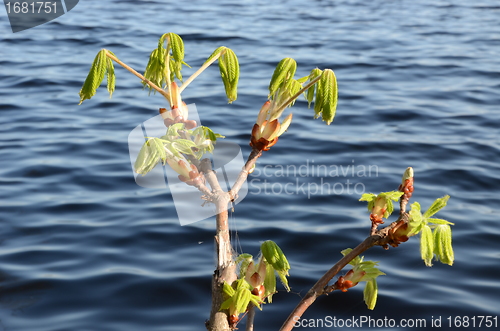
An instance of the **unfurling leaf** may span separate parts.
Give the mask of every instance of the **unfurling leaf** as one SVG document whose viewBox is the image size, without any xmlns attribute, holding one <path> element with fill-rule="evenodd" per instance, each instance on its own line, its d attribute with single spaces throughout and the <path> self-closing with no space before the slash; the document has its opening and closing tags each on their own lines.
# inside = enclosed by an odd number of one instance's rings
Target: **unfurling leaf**
<svg viewBox="0 0 500 331">
<path fill-rule="evenodd" d="M 367 207 L 370 212 L 373 208 L 375 202 L 375 198 L 378 196 L 372 193 L 364 193 L 358 201 L 367 201 L 368 203 Z"/>
<path fill-rule="evenodd" d="M 248 268 L 250 264 L 253 264 L 253 256 L 249 254 L 245 253 L 239 255 L 235 262 L 236 264 L 240 264 L 239 275 L 246 275 Z"/>
<path fill-rule="evenodd" d="M 222 80 L 224 84 L 226 95 L 230 104 L 237 99 L 237 86 L 239 78 L 239 65 L 237 57 L 235 53 L 229 48 L 225 48 L 225 50 L 222 54 L 219 59 L 219 67 Z"/>
<path fill-rule="evenodd" d="M 184 46 L 182 38 L 178 35 L 174 33 L 168 33 L 167 35 L 169 44 L 172 50 L 172 55 L 176 62 L 181 63 L 183 62 L 184 56 Z"/>
<path fill-rule="evenodd" d="M 115 89 L 115 81 L 116 81 L 115 77 L 113 61 L 109 58 L 107 58 L 107 89 L 111 97 Z"/>
<path fill-rule="evenodd" d="M 375 307 L 377 299 L 378 293 L 378 288 L 377 284 L 376 279 L 372 279 L 366 283 L 364 291 L 364 300 L 368 308 L 368 309 L 373 310 Z"/>
<path fill-rule="evenodd" d="M 423 259 L 426 266 L 431 267 L 432 265 L 432 261 L 434 254 L 434 240 L 431 228 L 427 225 L 422 226 L 421 235 L 420 248 L 421 254 L 421 258 Z"/>
<path fill-rule="evenodd" d="M 175 77 L 182 81 L 181 69 L 183 64 L 189 67 L 183 60 L 184 58 L 184 45 L 181 37 L 174 33 L 166 33 L 160 37 L 158 43 L 158 47 L 152 51 L 144 76 L 156 85 L 164 88 L 169 81 L 173 81 Z M 153 89 L 149 86 L 150 91 Z M 146 86 L 148 84 L 142 83 Z"/>
<path fill-rule="evenodd" d="M 349 262 L 349 264 L 355 266 L 363 261 L 359 255 L 357 256 Z M 349 248 L 342 250 L 341 253 L 344 257 L 345 256 L 351 252 L 353 250 L 350 248 Z"/>
<path fill-rule="evenodd" d="M 454 223 L 441 219 L 432 218 L 428 218 L 427 220 L 428 222 L 436 225 L 443 224 L 450 225 L 454 225 Z"/>
<path fill-rule="evenodd" d="M 454 259 L 454 254 L 452 246 L 452 235 L 451 228 L 448 224 L 443 224 L 437 226 L 434 230 L 434 252 L 438 260 L 445 264 L 453 265 Z"/>
<path fill-rule="evenodd" d="M 447 205 L 447 202 L 450 197 L 451 196 L 447 195 L 446 196 L 436 199 L 434 202 L 429 208 L 423 215 L 424 218 L 428 218 L 432 216 Z"/>
<path fill-rule="evenodd" d="M 142 146 L 135 163 L 134 166 L 136 173 L 143 175 L 147 174 L 150 171 L 157 165 L 161 157 L 160 152 L 155 143 L 154 145 L 148 141 Z"/>
<path fill-rule="evenodd" d="M 297 66 L 296 61 L 291 58 L 285 58 L 280 61 L 276 67 L 270 82 L 269 87 L 269 92 L 270 92 L 269 96 L 273 96 L 278 90 L 284 81 L 285 82 L 289 80 L 289 79 L 293 79 Z"/>
<path fill-rule="evenodd" d="M 276 278 L 275 274 L 274 269 L 270 264 L 266 264 L 266 273 L 264 281 L 264 285 L 265 289 L 264 297 L 266 297 L 268 303 L 272 303 L 272 297 L 275 292 L 276 294 Z"/>
<path fill-rule="evenodd" d="M 411 209 L 409 213 L 410 218 L 409 219 L 409 224 L 411 228 L 411 230 L 408 234 L 408 236 L 412 236 L 418 234 L 422 229 L 425 224 L 426 226 L 426 222 L 424 222 L 422 217 L 420 204 L 418 202 L 414 202 L 411 206 Z"/>
<path fill-rule="evenodd" d="M 233 313 L 237 315 L 242 312 L 246 311 L 247 307 L 250 302 L 251 295 L 252 295 L 251 291 L 247 288 L 239 287 L 236 291 L 234 298 L 235 310 L 237 310 Z"/>
<path fill-rule="evenodd" d="M 234 282 L 232 286 L 225 282 L 223 286 L 223 291 L 227 299 L 221 304 L 220 310 L 228 309 L 230 314 L 238 315 L 241 313 L 246 311 L 249 303 L 251 303 L 258 308 L 262 309 L 260 305 L 261 303 L 260 298 L 252 294 L 250 290 L 251 287 L 245 279 L 239 279 Z"/>
<path fill-rule="evenodd" d="M 281 281 L 285 287 L 287 291 L 291 291 L 290 290 L 286 276 L 288 276 L 288 270 L 291 268 L 286 257 L 280 248 L 275 242 L 269 240 L 264 242 L 261 246 L 261 251 L 263 256 L 268 264 L 268 265 L 272 266 L 277 273 Z"/>
<path fill-rule="evenodd" d="M 316 97 L 314 103 L 315 118 L 318 118 L 320 114 L 328 126 L 333 121 L 336 111 L 338 96 L 338 92 L 337 81 L 335 75 L 333 71 L 329 69 L 325 69 L 322 74 L 316 88 Z"/>
<path fill-rule="evenodd" d="M 113 55 L 114 54 L 103 48 L 96 56 L 94 60 L 88 75 L 79 93 L 80 97 L 80 104 L 87 99 L 91 99 L 96 93 L 97 88 L 100 86 L 107 72 L 107 81 L 108 90 L 111 95 L 114 90 L 115 85 L 115 81 L 114 68 L 111 60 L 106 55 L 108 52 Z"/>
<path fill-rule="evenodd" d="M 163 88 L 166 84 L 167 80 L 168 71 L 165 64 L 165 57 L 166 51 L 163 47 L 153 50 L 150 55 L 148 63 L 145 70 L 144 77 L 159 87 Z M 154 89 L 146 83 L 143 82 L 144 87 L 148 86 L 151 92 Z"/>
<path fill-rule="evenodd" d="M 264 257 L 266 258 L 267 262 L 273 266 L 275 270 L 280 271 L 286 271 L 290 269 L 290 266 L 286 257 L 278 245 L 274 241 L 268 240 L 261 244 L 261 251 Z"/>
<path fill-rule="evenodd" d="M 306 98 L 308 102 L 309 109 L 314 99 L 315 91 L 317 88 L 317 84 L 314 84 L 306 93 Z M 309 81 L 311 81 L 318 77 L 322 75 L 322 70 L 318 69 L 320 68 L 316 68 L 312 70 L 308 78 L 309 78 Z"/>
</svg>

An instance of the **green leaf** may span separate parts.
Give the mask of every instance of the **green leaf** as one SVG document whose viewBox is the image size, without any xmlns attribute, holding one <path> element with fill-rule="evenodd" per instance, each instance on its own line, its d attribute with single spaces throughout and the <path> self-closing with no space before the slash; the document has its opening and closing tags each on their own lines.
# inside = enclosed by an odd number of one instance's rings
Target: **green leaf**
<svg viewBox="0 0 500 331">
<path fill-rule="evenodd" d="M 195 155 L 192 149 L 194 147 L 196 147 L 196 145 L 193 141 L 185 139 L 175 139 L 172 143 L 171 147 L 178 151 L 178 152 L 191 155 Z"/>
<path fill-rule="evenodd" d="M 408 236 L 412 236 L 419 233 L 422 229 L 423 226 L 427 224 L 424 222 L 422 217 L 420 204 L 418 202 L 414 202 L 411 206 L 411 209 L 409 213 L 409 226 L 411 227 L 411 231 L 408 234 Z"/>
<path fill-rule="evenodd" d="M 317 88 L 317 87 L 316 83 L 315 85 L 308 89 L 306 93 L 306 98 L 308 102 L 309 109 L 314 99 L 314 93 Z M 318 77 L 322 75 L 322 70 L 318 69 L 320 68 L 316 68 L 312 70 L 308 78 L 309 78 L 309 81 L 311 81 Z"/>
<path fill-rule="evenodd" d="M 235 310 L 234 314 L 238 315 L 239 314 L 245 311 L 246 311 L 248 305 L 250 301 L 251 296 L 251 292 L 248 288 L 244 288 L 240 287 L 236 291 L 235 295 L 233 297 L 233 301 L 235 306 Z"/>
<path fill-rule="evenodd" d="M 454 259 L 454 254 L 452 246 L 452 234 L 450 225 L 442 224 L 444 225 L 438 225 L 434 230 L 434 251 L 438 259 L 444 264 L 453 265 Z"/>
<path fill-rule="evenodd" d="M 107 58 L 107 89 L 111 97 L 115 89 L 115 83 L 116 79 L 115 77 L 113 61 L 109 58 Z M 115 55 L 111 53 L 112 52 L 109 52 L 113 55 Z"/>
<path fill-rule="evenodd" d="M 428 218 L 427 221 L 427 222 L 435 224 L 442 224 L 453 225 L 455 224 L 448 221 L 441 219 L 432 218 Z"/>
<path fill-rule="evenodd" d="M 432 216 L 447 205 L 447 202 L 450 197 L 449 195 L 444 196 L 444 197 L 436 199 L 434 202 L 424 214 L 423 216 L 424 218 L 428 218 Z"/>
<path fill-rule="evenodd" d="M 375 307 L 377 299 L 378 293 L 378 287 L 377 283 L 375 279 L 372 279 L 366 283 L 364 291 L 364 300 L 368 308 L 368 309 L 373 310 Z"/>
<path fill-rule="evenodd" d="M 367 207 L 369 212 L 371 212 L 374 206 L 376 195 L 372 193 L 364 193 L 359 200 L 360 201 L 366 201 L 368 202 Z"/>
<path fill-rule="evenodd" d="M 367 201 L 369 202 L 373 200 L 377 197 L 375 194 L 371 193 L 364 193 L 358 201 Z"/>
<path fill-rule="evenodd" d="M 272 303 L 272 297 L 275 292 L 276 294 L 276 279 L 275 272 L 273 266 L 267 263 L 266 264 L 266 273 L 265 277 L 264 282 L 265 291 L 264 296 L 267 297 L 267 301 L 268 303 Z"/>
<path fill-rule="evenodd" d="M 80 104 L 87 99 L 91 99 L 96 93 L 97 88 L 101 85 L 107 70 L 108 66 L 108 59 L 106 55 L 107 51 L 106 49 L 101 49 L 103 50 L 99 51 L 95 58 L 85 81 L 79 93 L 80 97 Z M 113 83 L 113 90 L 114 88 L 114 78 L 110 82 Z M 108 85 L 111 80 L 108 79 Z M 114 69 L 113 71 L 113 78 L 114 76 Z"/>
<path fill-rule="evenodd" d="M 318 84 L 318 88 L 316 92 L 315 109 L 316 115 L 321 114 L 323 121 L 325 121 L 327 125 L 330 125 L 334 118 L 336 111 L 337 104 L 338 98 L 338 90 L 336 77 L 333 71 L 329 69 L 325 69 Z M 318 108 L 316 108 L 316 103 L 318 103 Z"/>
<path fill-rule="evenodd" d="M 234 298 L 230 297 L 221 304 L 220 310 L 229 309 L 230 309 L 230 308 L 233 304 L 233 299 Z"/>
<path fill-rule="evenodd" d="M 144 77 L 159 87 L 165 87 L 167 79 L 168 72 L 167 68 L 165 64 L 165 59 L 166 51 L 162 46 L 161 48 L 153 50 L 150 55 L 148 63 L 145 70 Z M 150 90 L 154 90 L 147 83 L 143 82 L 144 87 L 148 87 Z"/>
<path fill-rule="evenodd" d="M 237 99 L 237 86 L 239 78 L 239 65 L 237 57 L 235 53 L 229 48 L 225 48 L 225 52 L 221 56 L 219 59 L 219 67 L 222 80 L 224 84 L 225 89 L 229 104 Z"/>
<path fill-rule="evenodd" d="M 179 135 L 179 130 L 184 130 L 185 126 L 185 124 L 183 123 L 175 123 L 177 124 L 170 125 L 168 128 L 166 136 L 174 137 L 178 137 Z"/>
<path fill-rule="evenodd" d="M 297 65 L 295 60 L 291 58 L 285 58 L 280 61 L 276 67 L 270 82 L 269 87 L 270 96 L 274 95 L 282 84 L 282 83 L 287 81 L 288 79 L 292 79 L 295 74 L 296 69 Z"/>
<path fill-rule="evenodd" d="M 203 126 L 200 127 L 202 129 L 204 133 L 206 138 L 210 139 L 211 141 L 215 141 L 219 138 L 224 138 L 226 137 L 220 134 L 216 133 L 214 133 L 209 127 Z M 196 131 L 196 129 L 194 133 L 195 135 Z"/>
<path fill-rule="evenodd" d="M 286 257 L 278 245 L 274 241 L 268 240 L 261 244 L 261 251 L 267 262 L 273 266 L 276 271 L 281 271 L 286 272 L 291 268 Z"/>
<path fill-rule="evenodd" d="M 300 85 L 301 83 L 301 85 L 307 81 L 308 81 L 309 77 L 310 76 L 306 76 L 302 77 L 296 80 Z"/>
<path fill-rule="evenodd" d="M 397 191 L 393 191 L 389 192 L 385 192 L 383 193 L 386 198 L 394 201 L 398 201 L 400 198 L 404 193 L 405 192 Z"/>
<path fill-rule="evenodd" d="M 255 295 L 252 294 L 250 297 L 250 303 L 252 304 L 260 310 L 262 311 L 261 303 L 263 303 L 259 297 Z"/>
<path fill-rule="evenodd" d="M 240 264 L 240 266 L 239 273 L 240 277 L 244 277 L 246 275 L 249 265 L 254 262 L 253 260 L 253 256 L 249 254 L 245 253 L 239 255 L 235 262 L 236 264 Z"/>
<path fill-rule="evenodd" d="M 168 33 L 168 36 L 169 44 L 172 50 L 172 55 L 176 62 L 177 62 L 182 65 L 182 64 L 184 57 L 184 44 L 182 38 L 178 35 L 174 33 Z"/>
<path fill-rule="evenodd" d="M 352 260 L 348 263 L 350 264 L 354 266 L 355 266 L 361 263 L 362 262 L 362 258 L 358 255 Z M 351 252 L 353 250 L 350 248 L 349 248 L 342 250 L 341 253 L 344 257 L 345 256 Z"/>
<path fill-rule="evenodd" d="M 149 141 L 146 141 L 142 147 L 135 162 L 134 167 L 136 173 L 144 175 L 150 171 L 157 165 L 160 160 L 160 154 L 157 148 L 151 145 Z"/>
<path fill-rule="evenodd" d="M 156 149 L 157 153 L 163 164 L 164 166 L 166 162 L 166 153 L 164 145 L 161 139 L 157 138 L 151 138 L 149 141 L 151 147 Z"/>
<path fill-rule="evenodd" d="M 224 282 L 223 285 L 223 291 L 227 296 L 232 297 L 234 295 L 235 291 L 232 286 L 227 283 L 228 282 Z"/>
<path fill-rule="evenodd" d="M 157 48 L 151 54 L 149 62 L 144 76 L 158 86 L 164 87 L 167 82 L 167 76 L 171 82 L 176 76 L 181 82 L 182 80 L 181 68 L 183 64 L 189 66 L 183 61 L 184 57 L 184 44 L 182 38 L 178 35 L 174 33 L 166 33 L 159 38 L 159 39 Z M 166 48 L 164 45 L 166 40 Z"/>
<path fill-rule="evenodd" d="M 383 217 L 387 219 L 392 213 L 394 210 L 394 206 L 392 201 L 388 199 L 387 201 L 386 199 L 387 207 L 386 211 L 383 216 Z"/>
<path fill-rule="evenodd" d="M 426 265 L 426 266 L 430 267 L 432 266 L 432 262 L 434 251 L 434 240 L 431 228 L 427 225 L 422 226 L 421 234 L 420 249 L 421 253 L 421 257 Z"/>
</svg>

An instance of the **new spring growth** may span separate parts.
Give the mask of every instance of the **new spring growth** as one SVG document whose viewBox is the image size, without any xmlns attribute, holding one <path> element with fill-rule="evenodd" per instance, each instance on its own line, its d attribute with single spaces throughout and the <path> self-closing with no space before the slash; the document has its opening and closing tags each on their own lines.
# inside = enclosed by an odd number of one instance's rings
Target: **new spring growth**
<svg viewBox="0 0 500 331">
<path fill-rule="evenodd" d="M 363 261 L 364 257 L 358 256 L 348 263 L 354 267 L 344 276 L 340 276 L 334 286 L 344 292 L 345 292 L 350 288 L 357 285 L 360 282 L 366 282 L 364 293 L 364 299 L 369 309 L 373 310 L 375 306 L 377 298 L 378 290 L 376 279 L 379 275 L 386 275 L 377 268 L 378 262 L 368 261 Z M 344 256 L 353 250 L 349 248 L 341 252 Z"/>
<path fill-rule="evenodd" d="M 405 170 L 405 171 L 402 178 L 402 182 L 398 189 L 400 191 L 404 193 L 403 195 L 403 199 L 409 200 L 411 197 L 414 190 L 413 183 L 414 185 L 414 175 L 413 168 L 409 167 Z"/>
<path fill-rule="evenodd" d="M 268 101 L 262 106 L 252 131 L 250 146 L 261 151 L 267 151 L 278 141 L 278 137 L 282 135 L 288 128 L 292 120 L 292 114 L 289 114 L 281 124 L 278 118 L 273 119 L 276 115 L 273 111 L 275 105 L 274 101 Z"/>
<path fill-rule="evenodd" d="M 363 194 L 359 201 L 368 201 L 368 209 L 370 212 L 370 220 L 375 224 L 384 224 L 383 218 L 388 218 L 392 213 L 394 209 L 393 201 L 398 201 L 400 197 L 404 194 L 404 192 L 396 191 L 392 191 L 390 192 L 383 192 L 377 195 L 371 193 L 367 193 Z"/>
<path fill-rule="evenodd" d="M 314 102 L 315 119 L 321 115 L 324 121 L 329 125 L 333 120 L 337 106 L 338 92 L 336 77 L 332 70 L 328 69 L 322 71 L 316 68 L 311 71 L 310 75 L 297 79 L 294 78 L 297 67 L 296 61 L 291 58 L 284 58 L 277 65 L 270 81 L 268 100 L 262 107 L 259 113 L 256 123 L 253 128 L 250 146 L 261 151 L 266 151 L 277 142 L 279 136 L 284 133 L 290 124 L 292 119 L 292 114 L 290 114 L 280 123 L 279 119 L 286 108 L 293 106 L 296 100 L 301 94 L 305 94 L 309 106 Z M 306 86 L 302 85 L 307 82 Z"/>
<path fill-rule="evenodd" d="M 220 310 L 228 309 L 229 314 L 228 314 L 231 327 L 235 326 L 239 319 L 239 314 L 243 313 L 248 309 L 248 305 L 251 303 L 259 309 L 262 310 L 261 303 L 263 303 L 259 297 L 251 293 L 251 287 L 249 283 L 243 278 L 234 281 L 232 286 L 225 282 L 224 281 L 223 288 L 223 292 L 226 299 L 221 305 Z"/>
<path fill-rule="evenodd" d="M 186 129 L 185 123 L 179 123 L 169 126 L 165 135 L 159 138 L 150 138 L 145 142 L 140 151 L 134 166 L 135 171 L 140 174 L 145 175 L 150 171 L 161 161 L 164 166 L 167 162 L 179 175 L 180 180 L 190 185 L 196 185 L 204 180 L 202 174 L 199 173 L 197 169 L 185 156 L 190 155 L 200 159 L 205 153 L 213 151 L 217 138 L 224 138 L 224 136 L 215 133 L 207 127 L 201 126 L 193 130 Z"/>
<path fill-rule="evenodd" d="M 241 254 L 236 261 L 240 265 L 240 269 L 239 273 L 240 277 L 244 277 L 251 286 L 253 294 L 257 295 L 263 299 L 266 298 L 269 304 L 271 303 L 273 294 L 276 293 L 276 273 L 288 292 L 290 290 L 287 279 L 288 273 L 290 267 L 285 255 L 275 242 L 269 240 L 262 243 L 260 256 L 256 263 L 250 254 Z"/>
<path fill-rule="evenodd" d="M 445 264 L 452 265 L 454 261 L 454 254 L 452 246 L 452 234 L 450 226 L 454 224 L 445 220 L 431 217 L 446 206 L 449 196 L 447 195 L 436 200 L 423 215 L 421 209 L 419 202 L 414 202 L 411 206 L 408 231 L 408 236 L 412 236 L 421 233 L 420 246 L 421 256 L 427 266 L 432 266 L 432 261 L 434 257 L 439 261 Z"/>
<path fill-rule="evenodd" d="M 245 253 L 238 256 L 235 263 L 239 265 L 239 275 L 237 280 L 233 282 L 232 286 L 224 282 L 224 288 L 225 300 L 221 306 L 220 310 L 228 309 L 229 313 L 228 317 L 230 326 L 234 327 L 239 320 L 239 314 L 244 312 L 248 309 L 248 305 L 251 303 L 261 309 L 260 304 L 267 300 L 268 304 L 272 302 L 272 296 L 276 291 L 276 273 L 280 278 L 288 292 L 289 290 L 288 283 L 286 277 L 290 268 L 287 259 L 277 244 L 272 241 L 266 241 L 261 246 L 260 256 L 256 262 L 250 254 Z"/>
</svg>

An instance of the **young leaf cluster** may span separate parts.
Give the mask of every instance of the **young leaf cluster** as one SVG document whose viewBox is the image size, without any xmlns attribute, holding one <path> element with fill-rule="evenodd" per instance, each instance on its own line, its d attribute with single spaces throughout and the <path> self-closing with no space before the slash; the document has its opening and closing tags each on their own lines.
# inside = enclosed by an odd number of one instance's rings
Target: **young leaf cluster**
<svg viewBox="0 0 500 331">
<path fill-rule="evenodd" d="M 319 81 L 314 87 L 315 96 L 314 103 L 315 118 L 317 118 L 321 115 L 322 119 L 329 125 L 333 120 L 335 116 L 338 99 L 338 89 L 336 77 L 333 71 L 329 69 L 325 69 L 322 73 Z M 317 77 L 319 73 L 319 69 L 315 69 L 310 73 L 309 81 Z M 307 98 L 310 107 L 313 96 L 313 92 L 308 91 Z"/>
<path fill-rule="evenodd" d="M 157 48 L 150 54 L 149 60 L 145 70 L 144 77 L 156 85 L 163 88 L 170 85 L 169 83 L 173 81 L 176 78 L 182 81 L 181 69 L 183 64 L 189 67 L 184 61 L 184 46 L 182 38 L 178 35 L 174 33 L 166 33 L 160 37 Z M 152 87 L 143 81 L 143 86 L 148 86 L 151 92 Z"/>
<path fill-rule="evenodd" d="M 224 46 L 221 46 L 214 51 L 208 58 L 204 63 L 207 64 L 212 62 L 218 59 L 218 63 L 221 76 L 224 85 L 227 98 L 229 103 L 231 103 L 237 99 L 237 83 L 238 85 L 240 71 L 239 70 L 239 64 L 238 59 L 235 53 L 230 49 Z"/>
<path fill-rule="evenodd" d="M 404 194 L 404 192 L 398 191 L 391 191 L 389 192 L 383 192 L 377 195 L 370 193 L 366 193 L 362 195 L 359 201 L 367 201 L 368 203 L 367 207 L 369 212 L 373 212 L 375 206 L 378 204 L 385 207 L 385 211 L 383 211 L 383 217 L 387 219 L 392 213 L 394 209 L 393 201 L 398 201 L 400 197 Z"/>
<path fill-rule="evenodd" d="M 276 273 L 288 292 L 290 290 L 287 278 L 290 266 L 286 257 L 280 248 L 275 242 L 268 240 L 261 244 L 261 252 L 259 258 L 255 261 L 252 255 L 244 253 L 238 256 L 235 263 L 239 264 L 239 273 L 238 282 L 246 281 L 251 291 L 260 291 L 262 302 L 265 298 L 268 303 L 272 303 L 272 297 L 276 292 Z"/>
<path fill-rule="evenodd" d="M 286 107 L 293 106 L 297 97 L 304 94 L 308 102 L 309 106 L 314 102 L 315 119 L 321 115 L 323 120 L 329 125 L 333 121 L 337 105 L 338 95 L 338 90 L 336 78 L 334 72 L 329 69 L 321 70 L 317 68 L 312 70 L 309 75 L 298 79 L 294 78 L 297 68 L 297 64 L 295 60 L 291 58 L 284 58 L 277 64 L 269 85 L 269 99 L 273 100 L 276 105 L 277 112 L 271 111 L 272 115 L 270 120 L 279 118 Z"/>
<path fill-rule="evenodd" d="M 80 104 L 87 99 L 91 99 L 95 94 L 97 89 L 101 84 L 105 76 L 107 77 L 107 89 L 111 97 L 115 89 L 115 79 L 114 66 L 112 60 L 106 55 L 108 54 L 115 55 L 113 53 L 105 49 L 101 49 L 96 56 L 93 62 L 88 75 L 79 93 L 80 97 Z"/>
<path fill-rule="evenodd" d="M 447 195 L 436 200 L 423 215 L 421 209 L 419 202 L 415 202 L 411 205 L 409 225 L 411 230 L 409 236 L 415 235 L 419 233 L 421 234 L 420 242 L 421 256 L 427 266 L 432 266 L 432 259 L 435 258 L 445 264 L 452 265 L 454 261 L 454 254 L 452 246 L 452 234 L 450 225 L 455 225 L 445 220 L 431 217 L 446 206 L 449 196 Z"/>
<path fill-rule="evenodd" d="M 183 158 L 183 155 L 191 155 L 199 159 L 207 152 L 212 153 L 217 139 L 225 137 L 215 133 L 208 127 L 200 126 L 192 130 L 187 130 L 184 123 L 177 123 L 169 127 L 165 135 L 159 138 L 149 138 L 142 147 L 135 162 L 134 168 L 137 173 L 144 175 L 153 169 L 160 161 L 165 165 L 168 158 Z"/>
<path fill-rule="evenodd" d="M 286 257 L 278 245 L 274 241 L 268 240 L 261 244 L 261 249 L 262 255 L 267 263 L 268 267 L 271 272 L 267 272 L 267 274 L 272 274 L 274 279 L 274 273 L 276 272 L 287 291 L 290 291 L 288 284 L 287 278 L 290 267 L 289 263 Z"/>
<path fill-rule="evenodd" d="M 353 266 L 352 272 L 352 278 L 350 279 L 353 283 L 357 283 L 362 281 L 366 282 L 364 290 L 364 300 L 367 306 L 371 310 L 373 310 L 376 304 L 378 292 L 378 288 L 376 278 L 381 275 L 386 275 L 377 268 L 378 262 L 370 261 L 364 261 L 364 257 L 357 256 L 357 257 L 350 261 L 349 264 Z M 344 256 L 353 250 L 349 248 L 342 251 L 341 252 Z"/>
<path fill-rule="evenodd" d="M 224 282 L 223 287 L 223 292 L 226 298 L 226 300 L 221 304 L 220 310 L 228 309 L 230 315 L 238 315 L 246 311 L 249 304 L 251 303 L 259 309 L 262 310 L 260 304 L 262 303 L 259 297 L 251 293 L 251 287 L 245 279 L 238 279 L 233 283 L 233 287 L 226 282 Z"/>
</svg>

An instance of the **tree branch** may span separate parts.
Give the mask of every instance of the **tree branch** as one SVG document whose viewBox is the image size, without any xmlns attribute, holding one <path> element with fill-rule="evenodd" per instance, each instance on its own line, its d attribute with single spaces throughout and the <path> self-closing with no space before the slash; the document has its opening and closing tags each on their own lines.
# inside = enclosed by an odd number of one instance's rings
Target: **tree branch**
<svg viewBox="0 0 500 331">
<path fill-rule="evenodd" d="M 331 292 L 331 288 L 327 287 L 329 281 L 336 276 L 338 272 L 357 256 L 372 247 L 378 245 L 387 248 L 393 241 L 391 234 L 391 230 L 401 225 L 400 221 L 408 222 L 408 215 L 405 213 L 388 226 L 376 232 L 375 234 L 368 237 L 360 244 L 336 263 L 331 269 L 326 272 L 308 292 L 304 298 L 299 303 L 289 316 L 280 329 L 280 331 L 288 331 L 292 330 L 296 322 L 320 295 Z"/>
<path fill-rule="evenodd" d="M 237 195 L 243 184 L 246 180 L 250 172 L 253 168 L 258 158 L 262 155 L 262 151 L 257 149 L 253 149 L 249 156 L 245 165 L 231 189 L 228 193 L 231 201 L 234 201 L 237 197 Z"/>
<path fill-rule="evenodd" d="M 142 75 L 136 71 L 132 68 L 121 61 L 119 59 L 108 52 L 106 52 L 106 56 L 108 57 L 117 63 L 136 76 L 142 81 L 146 83 L 152 88 L 154 89 L 162 95 L 168 100 L 169 100 L 169 93 L 156 85 L 147 79 Z"/>
</svg>

